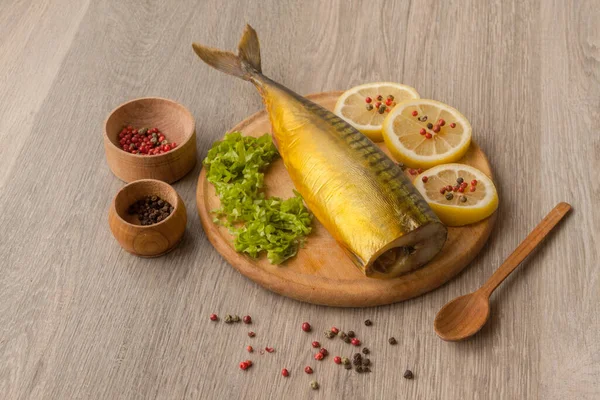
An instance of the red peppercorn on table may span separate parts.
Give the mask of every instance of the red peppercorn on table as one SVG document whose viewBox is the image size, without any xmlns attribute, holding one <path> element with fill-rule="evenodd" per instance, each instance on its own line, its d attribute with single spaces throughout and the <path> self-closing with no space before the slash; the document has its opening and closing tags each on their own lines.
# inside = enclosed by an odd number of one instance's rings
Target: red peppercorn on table
<svg viewBox="0 0 600 400">
<path fill-rule="evenodd" d="M 244 275 L 268 289 L 291 298 L 317 304 L 350 307 L 364 307 L 387 304 L 409 299 L 435 289 L 452 278 L 470 263 L 485 244 L 492 230 L 497 214 L 493 214 L 479 223 L 448 229 L 448 239 L 441 252 L 423 268 L 397 278 L 384 280 L 369 278 L 363 275 L 319 222 L 313 220 L 313 229 L 304 248 L 300 249 L 298 254 L 281 266 L 272 265 L 265 257 L 254 259 L 236 252 L 233 246 L 233 238 L 228 229 L 213 222 L 212 210 L 219 208 L 219 200 L 212 185 L 206 179 L 206 169 L 203 169 L 198 180 L 196 202 L 205 233 L 218 252 L 234 267 Z M 292 197 L 294 187 L 281 159 L 270 166 L 265 176 L 266 195 L 284 198 Z M 271 129 L 266 111 L 260 111 L 234 126 L 228 131 L 240 131 L 247 136 L 260 136 Z M 486 157 L 475 143 L 460 162 L 476 167 L 491 176 L 491 168 Z M 313 101 L 332 110 L 341 92 L 327 92 L 306 96 Z M 409 174 L 412 169 L 407 169 L 406 174 L 412 178 Z M 387 153 L 384 144 L 379 145 Z"/>
<path fill-rule="evenodd" d="M 600 232 L 598 135 L 600 8 L 594 0 L 544 2 L 531 0 L 481 1 L 283 1 L 159 2 L 42 0 L 0 2 L 0 229 L 0 399 L 308 399 L 600 399 Z M 433 98 L 460 110 L 472 125 L 473 139 L 490 160 L 500 200 L 496 223 L 485 245 L 469 265 L 442 286 L 413 299 L 384 306 L 360 308 L 319 306 L 287 298 L 264 288 L 236 271 L 212 246 L 197 214 L 196 191 L 202 162 L 172 185 L 187 207 L 187 227 L 180 244 L 162 258 L 146 259 L 127 254 L 112 236 L 107 220 L 112 199 L 125 184 L 111 173 L 103 149 L 104 120 L 116 106 L 140 97 L 168 98 L 187 108 L 195 119 L 198 162 L 226 131 L 264 107 L 252 86 L 208 68 L 192 51 L 192 41 L 235 50 L 245 21 L 254 26 L 260 37 L 264 73 L 301 94 L 344 90 L 369 81 L 392 81 L 415 87 L 423 98 Z M 491 318 L 481 332 L 466 342 L 448 343 L 439 339 L 432 328 L 435 315 L 446 302 L 479 288 L 554 205 L 562 200 L 571 203 L 574 211 L 491 297 Z M 166 140 L 178 143 L 167 155 L 174 155 L 185 143 L 157 124 Z"/>
</svg>

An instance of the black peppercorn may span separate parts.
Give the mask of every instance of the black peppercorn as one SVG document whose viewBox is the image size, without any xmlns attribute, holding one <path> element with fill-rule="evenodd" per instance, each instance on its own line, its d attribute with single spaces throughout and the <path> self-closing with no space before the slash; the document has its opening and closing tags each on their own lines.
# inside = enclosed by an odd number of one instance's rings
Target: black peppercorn
<svg viewBox="0 0 600 400">
<path fill-rule="evenodd" d="M 370 326 L 372 325 L 372 321 L 368 319 L 364 321 L 364 323 L 366 326 Z"/>
<path fill-rule="evenodd" d="M 404 373 L 403 376 L 406 379 L 413 379 L 414 377 L 413 373 L 412 371 L 407 369 Z"/>
<path fill-rule="evenodd" d="M 347 335 L 350 338 L 354 338 L 355 336 L 355 332 L 353 331 L 349 331 L 348 330 Z"/>
<path fill-rule="evenodd" d="M 388 340 L 389 344 L 393 345 L 397 344 L 397 342 L 395 338 L 394 337 L 390 337 Z"/>
<path fill-rule="evenodd" d="M 433 124 L 432 123 L 428 123 L 427 126 L 428 129 L 432 129 L 433 128 Z"/>
<path fill-rule="evenodd" d="M 365 348 L 362 349 L 362 353 L 366 355 L 370 353 L 370 350 L 369 349 L 365 347 Z"/>
</svg>

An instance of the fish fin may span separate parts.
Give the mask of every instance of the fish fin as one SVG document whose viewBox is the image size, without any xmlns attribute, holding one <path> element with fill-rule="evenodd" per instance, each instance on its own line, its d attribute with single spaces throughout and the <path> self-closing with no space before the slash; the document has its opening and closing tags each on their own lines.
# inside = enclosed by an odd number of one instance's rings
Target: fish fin
<svg viewBox="0 0 600 400">
<path fill-rule="evenodd" d="M 262 72 L 259 40 L 256 32 L 248 23 L 238 45 L 238 54 L 242 61 L 247 63 L 256 71 L 260 73 Z"/>
<path fill-rule="evenodd" d="M 191 44 L 196 53 L 204 62 L 218 70 L 249 81 L 255 73 L 261 73 L 260 48 L 258 38 L 256 32 L 250 25 L 247 25 L 238 47 L 239 55 L 213 48 L 208 47 L 195 43 Z"/>
</svg>

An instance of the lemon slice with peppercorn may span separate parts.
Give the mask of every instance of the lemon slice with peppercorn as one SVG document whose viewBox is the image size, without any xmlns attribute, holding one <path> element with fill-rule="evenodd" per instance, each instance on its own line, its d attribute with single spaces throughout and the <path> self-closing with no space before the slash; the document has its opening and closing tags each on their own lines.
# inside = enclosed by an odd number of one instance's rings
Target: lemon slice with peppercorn
<svg viewBox="0 0 600 400">
<path fill-rule="evenodd" d="M 339 98 L 334 109 L 334 113 L 349 123 L 364 134 L 373 141 L 379 142 L 383 140 L 381 131 L 384 118 L 392 109 L 398 103 L 410 99 L 415 99 L 420 97 L 416 90 L 409 86 L 401 84 L 389 82 L 378 82 L 360 85 L 352 88 L 344 92 Z"/>
<path fill-rule="evenodd" d="M 428 168 L 441 164 L 455 162 L 462 158 L 470 146 L 472 129 L 468 120 L 457 109 L 438 101 L 427 99 L 412 99 L 398 104 L 388 115 L 383 122 L 382 131 L 385 143 L 395 159 L 410 167 L 417 168 L 417 167 Z"/>
<path fill-rule="evenodd" d="M 464 164 L 453 163 L 440 165 L 427 170 L 417 176 L 414 181 L 415 186 L 423 196 L 433 210 L 443 223 L 449 226 L 460 226 L 475 223 L 488 217 L 497 209 L 499 200 L 496 189 L 491 179 L 480 170 Z"/>
</svg>

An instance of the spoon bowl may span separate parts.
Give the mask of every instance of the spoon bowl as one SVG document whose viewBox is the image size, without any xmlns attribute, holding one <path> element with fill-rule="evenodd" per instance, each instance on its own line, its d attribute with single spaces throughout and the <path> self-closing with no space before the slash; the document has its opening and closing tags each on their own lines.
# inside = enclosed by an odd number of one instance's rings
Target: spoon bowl
<svg viewBox="0 0 600 400">
<path fill-rule="evenodd" d="M 478 332 L 485 324 L 489 318 L 490 310 L 489 298 L 478 291 L 461 296 L 446 304 L 438 313 L 434 321 L 434 328 L 439 337 L 447 341 L 459 341 L 471 336 Z"/>
</svg>

